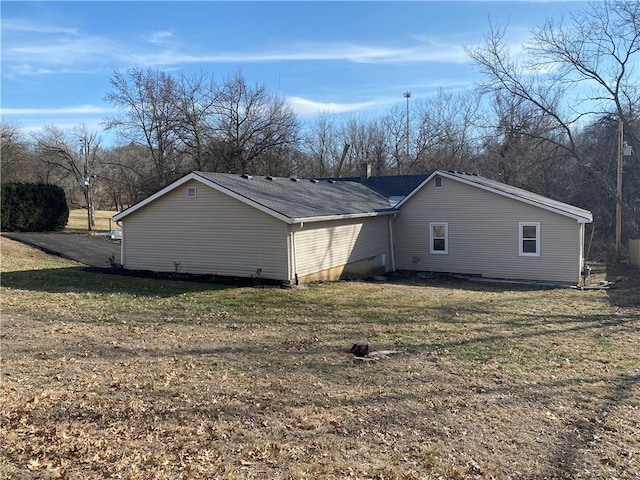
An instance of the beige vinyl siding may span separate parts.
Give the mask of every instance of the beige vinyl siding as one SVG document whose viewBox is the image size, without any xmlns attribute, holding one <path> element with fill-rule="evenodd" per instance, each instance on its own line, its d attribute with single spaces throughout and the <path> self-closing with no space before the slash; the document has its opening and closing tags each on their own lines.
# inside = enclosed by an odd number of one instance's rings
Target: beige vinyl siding
<svg viewBox="0 0 640 480">
<path fill-rule="evenodd" d="M 299 225 L 292 225 L 295 234 L 297 272 L 300 277 L 307 275 L 380 255 L 385 255 L 385 260 L 388 270 L 389 260 L 389 242 L 388 217 L 374 217 L 370 218 L 311 223 L 304 224 L 301 230 Z"/>
<path fill-rule="evenodd" d="M 141 209 L 123 219 L 123 261 L 125 268 L 165 272 L 178 270 L 185 273 L 248 277 L 255 275 L 260 268 L 262 278 L 288 280 L 287 255 L 287 225 L 281 221 L 196 181 L 190 181 L 165 194 Z M 196 187 L 196 198 L 188 198 L 187 193 L 189 187 Z"/>
<path fill-rule="evenodd" d="M 487 277 L 577 283 L 580 278 L 582 238 L 583 226 L 573 219 L 444 177 L 442 188 L 434 188 L 432 181 L 426 185 L 402 206 L 402 213 L 398 216 L 394 225 L 394 235 L 396 268 L 400 270 L 430 271 L 481 275 Z M 520 222 L 540 222 L 540 256 L 519 256 L 519 226 Z M 448 222 L 448 255 L 434 255 L 429 253 L 429 222 Z"/>
</svg>

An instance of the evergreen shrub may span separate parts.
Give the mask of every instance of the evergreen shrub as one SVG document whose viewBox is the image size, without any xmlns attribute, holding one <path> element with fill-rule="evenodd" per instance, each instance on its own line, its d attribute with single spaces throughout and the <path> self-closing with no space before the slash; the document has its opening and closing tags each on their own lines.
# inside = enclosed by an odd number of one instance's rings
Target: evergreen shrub
<svg viewBox="0 0 640 480">
<path fill-rule="evenodd" d="M 8 183 L 1 185 L 1 231 L 39 232 L 46 231 L 58 231 L 64 229 L 68 221 L 69 211 L 64 190 L 56 185 L 42 184 Z"/>
</svg>

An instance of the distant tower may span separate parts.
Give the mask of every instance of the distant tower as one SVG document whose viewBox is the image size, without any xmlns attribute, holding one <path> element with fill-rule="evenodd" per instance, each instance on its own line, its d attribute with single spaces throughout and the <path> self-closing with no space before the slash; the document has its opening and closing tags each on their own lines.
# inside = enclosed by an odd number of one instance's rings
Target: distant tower
<svg viewBox="0 0 640 480">
<path fill-rule="evenodd" d="M 411 93 L 410 91 L 406 91 L 405 93 L 404 91 L 404 98 L 406 98 L 406 154 L 407 160 L 409 156 L 410 142 L 409 111 L 409 98 L 411 97 Z"/>
</svg>

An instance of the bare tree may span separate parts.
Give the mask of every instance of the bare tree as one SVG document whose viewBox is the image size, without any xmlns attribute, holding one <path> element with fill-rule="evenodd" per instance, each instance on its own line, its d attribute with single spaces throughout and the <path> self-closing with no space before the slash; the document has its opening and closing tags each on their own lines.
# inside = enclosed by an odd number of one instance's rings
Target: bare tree
<svg viewBox="0 0 640 480">
<path fill-rule="evenodd" d="M 138 68 L 133 68 L 124 73 L 116 70 L 110 80 L 113 90 L 106 95 L 105 100 L 112 104 L 120 110 L 121 115 L 107 118 L 104 123 L 107 130 L 115 130 L 130 142 L 147 147 L 154 170 L 152 191 L 165 186 L 175 174 L 178 166 L 176 157 L 177 123 L 180 117 L 175 100 L 180 94 L 174 78 L 162 71 L 149 69 L 145 71 Z"/>
<path fill-rule="evenodd" d="M 474 132 L 479 105 L 479 99 L 474 93 L 462 93 L 458 94 L 440 90 L 436 96 L 428 98 L 421 102 L 416 102 L 417 130 L 415 143 L 416 157 L 410 170 L 430 171 L 437 169 L 468 170 L 475 170 L 473 164 L 476 140 Z"/>
<path fill-rule="evenodd" d="M 387 136 L 387 144 L 389 159 L 389 170 L 398 175 L 407 173 L 411 171 L 412 167 L 410 163 L 410 159 L 406 158 L 406 109 L 396 105 L 391 110 L 388 114 L 383 116 L 382 120 L 382 124 Z"/>
<path fill-rule="evenodd" d="M 567 153 L 557 145 L 546 140 L 544 136 L 549 135 L 548 119 L 530 104 L 515 96 L 499 91 L 492 98 L 492 115 L 483 121 L 485 133 L 483 143 L 484 150 L 480 164 L 481 173 L 509 184 L 557 198 L 563 195 L 566 200 L 566 191 L 562 191 L 558 184 L 563 179 Z"/>
<path fill-rule="evenodd" d="M 468 50 L 475 63 L 486 76 L 483 91 L 494 91 L 502 89 L 532 106 L 545 120 L 549 128 L 543 133 L 537 132 L 533 134 L 556 145 L 578 164 L 590 171 L 625 210 L 640 221 L 640 212 L 635 212 L 631 205 L 618 195 L 610 178 L 596 167 L 590 151 L 582 148 L 575 139 L 581 125 L 599 115 L 614 113 L 622 121 L 629 140 L 638 152 L 638 133 L 631 120 L 637 118 L 640 105 L 640 85 L 637 74 L 638 57 L 640 50 L 640 3 L 614 0 L 592 3 L 586 9 L 558 22 L 549 20 L 535 32 L 524 52 L 529 56 L 524 60 L 512 57 L 505 41 L 505 29 L 493 27 L 481 47 Z"/>
<path fill-rule="evenodd" d="M 388 141 L 386 133 L 382 126 L 382 122 L 375 119 L 371 120 L 353 116 L 347 119 L 339 129 L 344 145 L 350 145 L 346 157 L 346 164 L 339 165 L 335 172 L 336 176 L 359 174 L 361 164 L 370 164 L 373 175 L 384 175 L 389 169 L 390 160 L 388 152 Z"/>
<path fill-rule="evenodd" d="M 338 137 L 334 119 L 329 113 L 321 113 L 316 117 L 314 121 L 310 126 L 304 138 L 304 145 L 309 157 L 307 170 L 311 176 L 327 177 L 336 175 L 341 149 L 341 143 Z"/>
<path fill-rule="evenodd" d="M 148 149 L 142 146 L 131 143 L 127 145 L 113 147 L 103 151 L 102 158 L 103 173 L 100 177 L 101 184 L 105 186 L 105 196 L 110 205 L 119 211 L 145 198 L 151 187 L 146 184 L 152 173 L 149 169 L 151 164 Z"/>
<path fill-rule="evenodd" d="M 217 160 L 209 147 L 216 135 L 216 107 L 219 102 L 219 90 L 214 81 L 204 72 L 190 77 L 182 75 L 177 81 L 176 111 L 177 115 L 176 122 L 176 133 L 182 145 L 182 149 L 197 170 L 218 170 Z"/>
<path fill-rule="evenodd" d="M 237 72 L 225 81 L 216 97 L 217 137 L 222 143 L 219 154 L 224 156 L 229 171 L 271 174 L 269 168 L 273 166 L 268 164 L 265 157 L 269 151 L 285 146 L 295 144 L 298 138 L 297 116 L 284 100 L 269 93 L 263 85 L 249 86 L 241 74 Z"/>
<path fill-rule="evenodd" d="M 46 126 L 41 133 L 35 136 L 36 152 L 38 160 L 45 166 L 44 172 L 47 177 L 41 179 L 47 183 L 56 184 L 64 188 L 69 202 L 78 206 L 85 206 L 87 209 L 88 229 L 91 230 L 95 223 L 94 202 L 94 183 L 97 176 L 95 172 L 98 161 L 98 154 L 100 147 L 100 139 L 96 132 L 89 131 L 85 126 L 81 125 L 73 128 L 69 134 L 53 126 Z M 79 202 L 75 195 L 78 190 L 82 191 L 83 202 Z"/>
<path fill-rule="evenodd" d="M 23 137 L 20 127 L 16 124 L 4 121 L 0 123 L 0 144 L 1 148 L 0 155 L 1 160 L 0 165 L 0 178 L 3 183 L 12 182 L 34 182 L 37 178 L 37 167 L 28 142 Z"/>
</svg>

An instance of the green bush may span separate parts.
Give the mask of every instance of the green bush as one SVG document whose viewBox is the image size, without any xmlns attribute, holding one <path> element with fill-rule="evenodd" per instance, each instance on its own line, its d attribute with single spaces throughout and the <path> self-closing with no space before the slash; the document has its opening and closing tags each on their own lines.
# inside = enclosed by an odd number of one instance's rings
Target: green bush
<svg viewBox="0 0 640 480">
<path fill-rule="evenodd" d="M 27 231 L 31 232 L 42 231 L 55 231 L 64 229 L 68 220 L 69 211 L 64 190 L 58 186 L 45 184 L 34 184 L 9 183 L 1 185 L 1 231 Z"/>
</svg>

